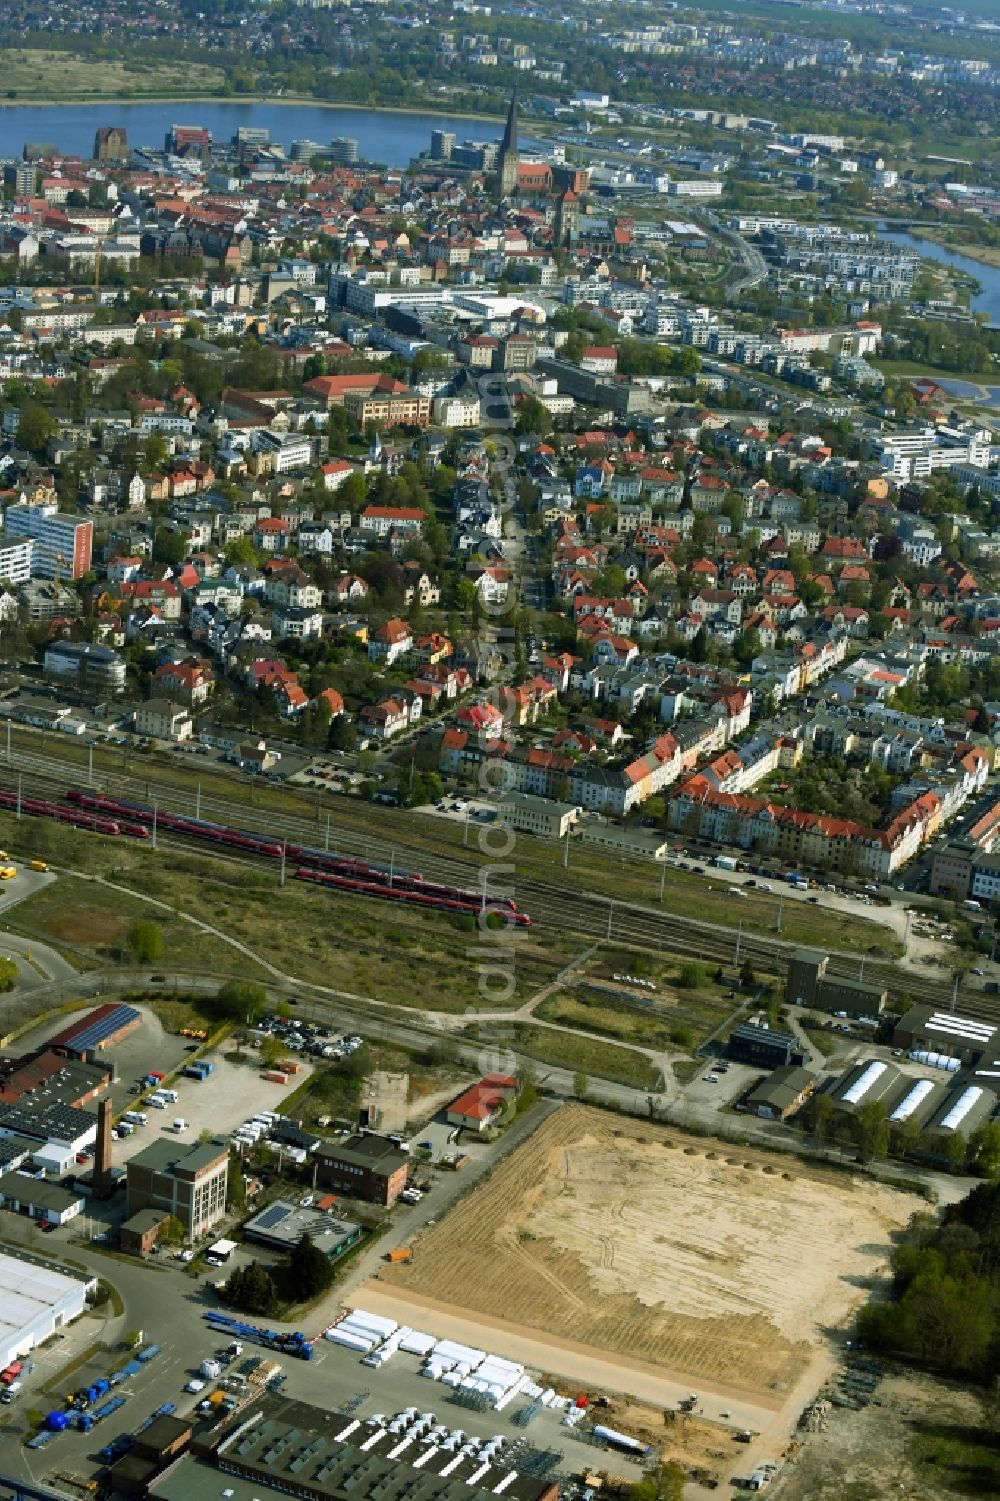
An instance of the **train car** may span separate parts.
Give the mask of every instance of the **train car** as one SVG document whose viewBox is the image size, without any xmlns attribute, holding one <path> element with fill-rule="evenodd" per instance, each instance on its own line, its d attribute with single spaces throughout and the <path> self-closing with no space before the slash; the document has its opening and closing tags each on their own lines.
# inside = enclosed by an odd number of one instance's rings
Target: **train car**
<svg viewBox="0 0 1000 1501">
<path fill-rule="evenodd" d="M 372 896 L 400 903 L 478 917 L 483 909 L 481 897 L 457 890 L 430 893 L 401 886 L 389 886 L 335 873 L 300 867 L 294 874 L 295 878 L 356 894 Z M 486 911 L 507 919 L 512 918 L 517 926 L 532 926 L 532 920 L 525 914 L 501 907 L 487 899 Z"/>
<path fill-rule="evenodd" d="M 29 796 L 19 798 L 15 792 L 0 791 L 0 806 L 15 811 L 19 808 L 22 815 L 44 817 L 95 832 L 117 836 L 123 832 L 118 821 L 67 808 L 62 805 Z"/>
<path fill-rule="evenodd" d="M 220 844 L 273 858 L 281 858 L 282 846 L 280 842 L 265 836 L 177 813 L 70 788 L 66 795 L 68 800 L 78 806 L 121 815 L 130 820 L 140 820 L 145 824 L 166 832 L 171 832 Z"/>
</svg>

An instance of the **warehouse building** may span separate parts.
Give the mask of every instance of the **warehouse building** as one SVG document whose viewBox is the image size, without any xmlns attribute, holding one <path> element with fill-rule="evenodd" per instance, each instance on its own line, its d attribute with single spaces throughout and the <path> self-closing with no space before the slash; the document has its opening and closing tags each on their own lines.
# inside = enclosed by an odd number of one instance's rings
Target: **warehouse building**
<svg viewBox="0 0 1000 1501">
<path fill-rule="evenodd" d="M 0 1104 L 16 1104 L 26 1096 L 43 1091 L 50 1100 L 77 1108 L 100 1095 L 111 1081 L 113 1071 L 107 1066 L 70 1060 L 50 1047 L 45 1047 L 37 1052 L 20 1058 L 0 1059 Z"/>
<path fill-rule="evenodd" d="M 970 1083 L 965 1085 L 957 1085 L 950 1089 L 939 1107 L 927 1122 L 926 1131 L 930 1133 L 939 1133 L 945 1137 L 959 1134 L 967 1141 L 976 1129 L 990 1120 L 997 1106 L 997 1096 L 992 1090 L 980 1085 Z"/>
<path fill-rule="evenodd" d="M 1000 1045 L 996 1024 L 943 1011 L 926 1004 L 918 1004 L 909 1008 L 895 1027 L 892 1040 L 894 1046 L 911 1051 L 925 1051 L 956 1058 L 965 1064 L 978 1062 L 983 1054 Z"/>
<path fill-rule="evenodd" d="M 0 1288 L 4 1289 L 0 1303 L 0 1368 L 5 1368 L 37 1347 L 86 1311 L 86 1294 L 97 1286 L 97 1278 L 55 1269 L 39 1257 L 0 1250 Z"/>
<path fill-rule="evenodd" d="M 881 1102 L 887 1106 L 890 1099 L 898 1094 L 902 1075 L 897 1067 L 881 1060 L 866 1060 L 848 1069 L 837 1081 L 831 1093 L 836 1107 L 852 1114 L 863 1104 Z"/>
<path fill-rule="evenodd" d="M 513 830 L 539 835 L 543 837 L 561 839 L 570 832 L 580 817 L 582 810 L 577 804 L 549 800 L 529 793 L 509 792 L 504 794 L 497 804 L 497 818 L 499 822 Z"/>
<path fill-rule="evenodd" d="M 796 1036 L 749 1022 L 739 1025 L 730 1035 L 727 1047 L 728 1056 L 733 1060 L 757 1067 L 771 1069 L 793 1065 L 804 1066 L 805 1056 L 802 1045 Z"/>
<path fill-rule="evenodd" d="M 32 1177 L 16 1171 L 9 1171 L 0 1176 L 0 1203 L 4 1208 L 35 1220 L 43 1219 L 52 1224 L 62 1226 L 83 1212 L 84 1200 L 82 1196 L 53 1182 Z"/>
<path fill-rule="evenodd" d="M 263 1490 L 323 1501 L 492 1501 L 499 1493 L 508 1501 L 558 1501 L 558 1483 L 547 1477 L 522 1473 L 495 1452 L 488 1458 L 410 1439 L 387 1428 L 268 1393 L 225 1424 L 196 1438 L 192 1451 L 149 1484 L 150 1501 L 217 1501 L 221 1494 L 231 1501 L 253 1501 Z"/>
<path fill-rule="evenodd" d="M 746 1105 L 750 1112 L 763 1119 L 787 1119 L 796 1113 L 811 1095 L 817 1084 L 817 1077 L 804 1067 L 792 1065 L 777 1068 L 753 1088 L 747 1096 Z"/>
<path fill-rule="evenodd" d="M 120 1003 L 108 1003 L 89 1012 L 49 1040 L 48 1047 L 69 1057 L 92 1060 L 100 1050 L 110 1047 L 134 1030 L 142 1022 L 141 1013 L 133 1007 Z"/>
<path fill-rule="evenodd" d="M 888 992 L 885 988 L 848 977 L 832 976 L 828 973 L 829 956 L 816 951 L 802 948 L 795 951 L 790 960 L 785 991 L 786 1002 L 831 1012 L 843 1012 L 850 1016 L 878 1017 L 886 1006 Z"/>
<path fill-rule="evenodd" d="M 393 1204 L 406 1186 L 409 1158 L 396 1144 L 384 1137 L 369 1133 L 359 1133 L 341 1142 L 321 1142 L 315 1153 L 319 1183 L 325 1187 L 353 1198 L 388 1206 Z"/>
<path fill-rule="evenodd" d="M 331 1259 L 335 1259 L 361 1238 L 363 1228 L 353 1221 L 338 1219 L 318 1208 L 294 1204 L 277 1199 L 246 1223 L 244 1230 L 245 1239 L 285 1253 L 298 1243 L 303 1234 L 308 1234 L 315 1245 Z"/>
</svg>

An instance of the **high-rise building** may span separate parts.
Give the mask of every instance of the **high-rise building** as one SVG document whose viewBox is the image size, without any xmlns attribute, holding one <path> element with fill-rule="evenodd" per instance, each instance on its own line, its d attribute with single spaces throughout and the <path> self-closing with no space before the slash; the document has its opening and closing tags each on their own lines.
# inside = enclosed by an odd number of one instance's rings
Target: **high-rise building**
<svg viewBox="0 0 1000 1501">
<path fill-rule="evenodd" d="M 59 512 L 53 504 L 19 504 L 8 507 L 4 519 L 4 529 L 9 538 L 32 538 L 34 542 L 32 558 L 32 574 L 37 577 L 78 581 L 90 570 L 92 555 L 93 523 L 79 516 Z"/>
<path fill-rule="evenodd" d="M 517 95 L 516 88 L 512 95 L 504 131 L 500 145 L 498 164 L 500 198 L 508 197 L 516 190 L 517 184 L 519 155 L 518 150 L 517 125 Z"/>
<path fill-rule="evenodd" d="M 319 143 L 307 138 L 300 138 L 293 141 L 290 148 L 290 158 L 293 163 L 309 163 L 313 158 L 326 155 L 327 149 Z"/>
<path fill-rule="evenodd" d="M 335 137 L 331 141 L 326 154 L 335 165 L 352 165 L 358 162 L 359 156 L 359 144 L 357 139 L 348 137 Z"/>
<path fill-rule="evenodd" d="M 93 158 L 100 162 L 120 161 L 128 159 L 129 153 L 126 130 L 121 126 L 102 126 L 96 130 Z"/>
<path fill-rule="evenodd" d="M 447 161 L 451 160 L 456 144 L 456 137 L 455 132 L 438 129 L 434 129 L 431 135 L 431 145 L 430 154 L 432 159 L 438 161 Z"/>
<path fill-rule="evenodd" d="M 207 156 L 211 150 L 212 138 L 211 132 L 205 127 L 174 124 L 165 135 L 165 149 L 168 153 L 194 155 Z"/>
</svg>

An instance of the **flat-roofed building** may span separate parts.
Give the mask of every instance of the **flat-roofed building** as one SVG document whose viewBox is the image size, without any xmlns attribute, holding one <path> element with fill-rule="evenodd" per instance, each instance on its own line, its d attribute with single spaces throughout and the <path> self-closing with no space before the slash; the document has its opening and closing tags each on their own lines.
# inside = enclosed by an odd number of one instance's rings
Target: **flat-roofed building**
<svg viewBox="0 0 1000 1501">
<path fill-rule="evenodd" d="M 248 1501 L 274 1492 L 322 1501 L 492 1501 L 498 1494 L 510 1501 L 557 1501 L 559 1484 L 550 1478 L 522 1472 L 502 1454 L 467 1453 L 432 1443 L 407 1442 L 399 1427 L 391 1433 L 387 1423 L 377 1425 L 269 1393 L 244 1408 L 230 1420 L 201 1435 L 194 1450 L 205 1459 L 185 1456 L 148 1484 L 150 1501 L 218 1501 L 220 1494 L 232 1501 Z"/>
<path fill-rule="evenodd" d="M 147 1207 L 160 1210 L 179 1219 L 189 1240 L 211 1228 L 225 1213 L 229 1158 L 228 1144 L 217 1137 L 209 1141 L 192 1144 L 164 1139 L 153 1142 L 132 1157 L 127 1164 L 127 1211 L 130 1218 Z"/>
<path fill-rule="evenodd" d="M 330 1259 L 335 1259 L 361 1238 L 362 1228 L 357 1222 L 337 1218 L 320 1208 L 294 1204 L 283 1200 L 276 1200 L 267 1206 L 244 1225 L 244 1235 L 247 1240 L 281 1251 L 290 1251 L 305 1233 L 309 1235 L 314 1245 Z"/>
<path fill-rule="evenodd" d="M 727 1055 L 734 1060 L 758 1067 L 772 1069 L 793 1064 L 803 1066 L 805 1059 L 803 1046 L 796 1036 L 747 1022 L 737 1026 L 730 1035 L 727 1047 Z"/>
<path fill-rule="evenodd" d="M 0 1368 L 5 1368 L 15 1360 L 28 1354 L 86 1311 L 86 1292 L 97 1285 L 97 1278 L 86 1274 L 80 1275 L 50 1266 L 35 1255 L 22 1257 L 11 1251 L 1 1251 L 0 1256 L 0 1286 L 4 1289 L 0 1302 Z"/>
</svg>

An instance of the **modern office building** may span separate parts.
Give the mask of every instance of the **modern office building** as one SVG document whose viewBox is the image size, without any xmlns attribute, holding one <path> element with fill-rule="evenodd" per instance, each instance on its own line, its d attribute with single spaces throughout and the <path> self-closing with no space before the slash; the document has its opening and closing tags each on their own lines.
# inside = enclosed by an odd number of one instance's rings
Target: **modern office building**
<svg viewBox="0 0 1000 1501">
<path fill-rule="evenodd" d="M 117 695 L 124 691 L 126 676 L 126 664 L 120 653 L 112 648 L 93 643 L 58 640 L 46 648 L 43 663 L 45 675 L 51 679 L 66 682 L 86 692 Z"/>
</svg>

